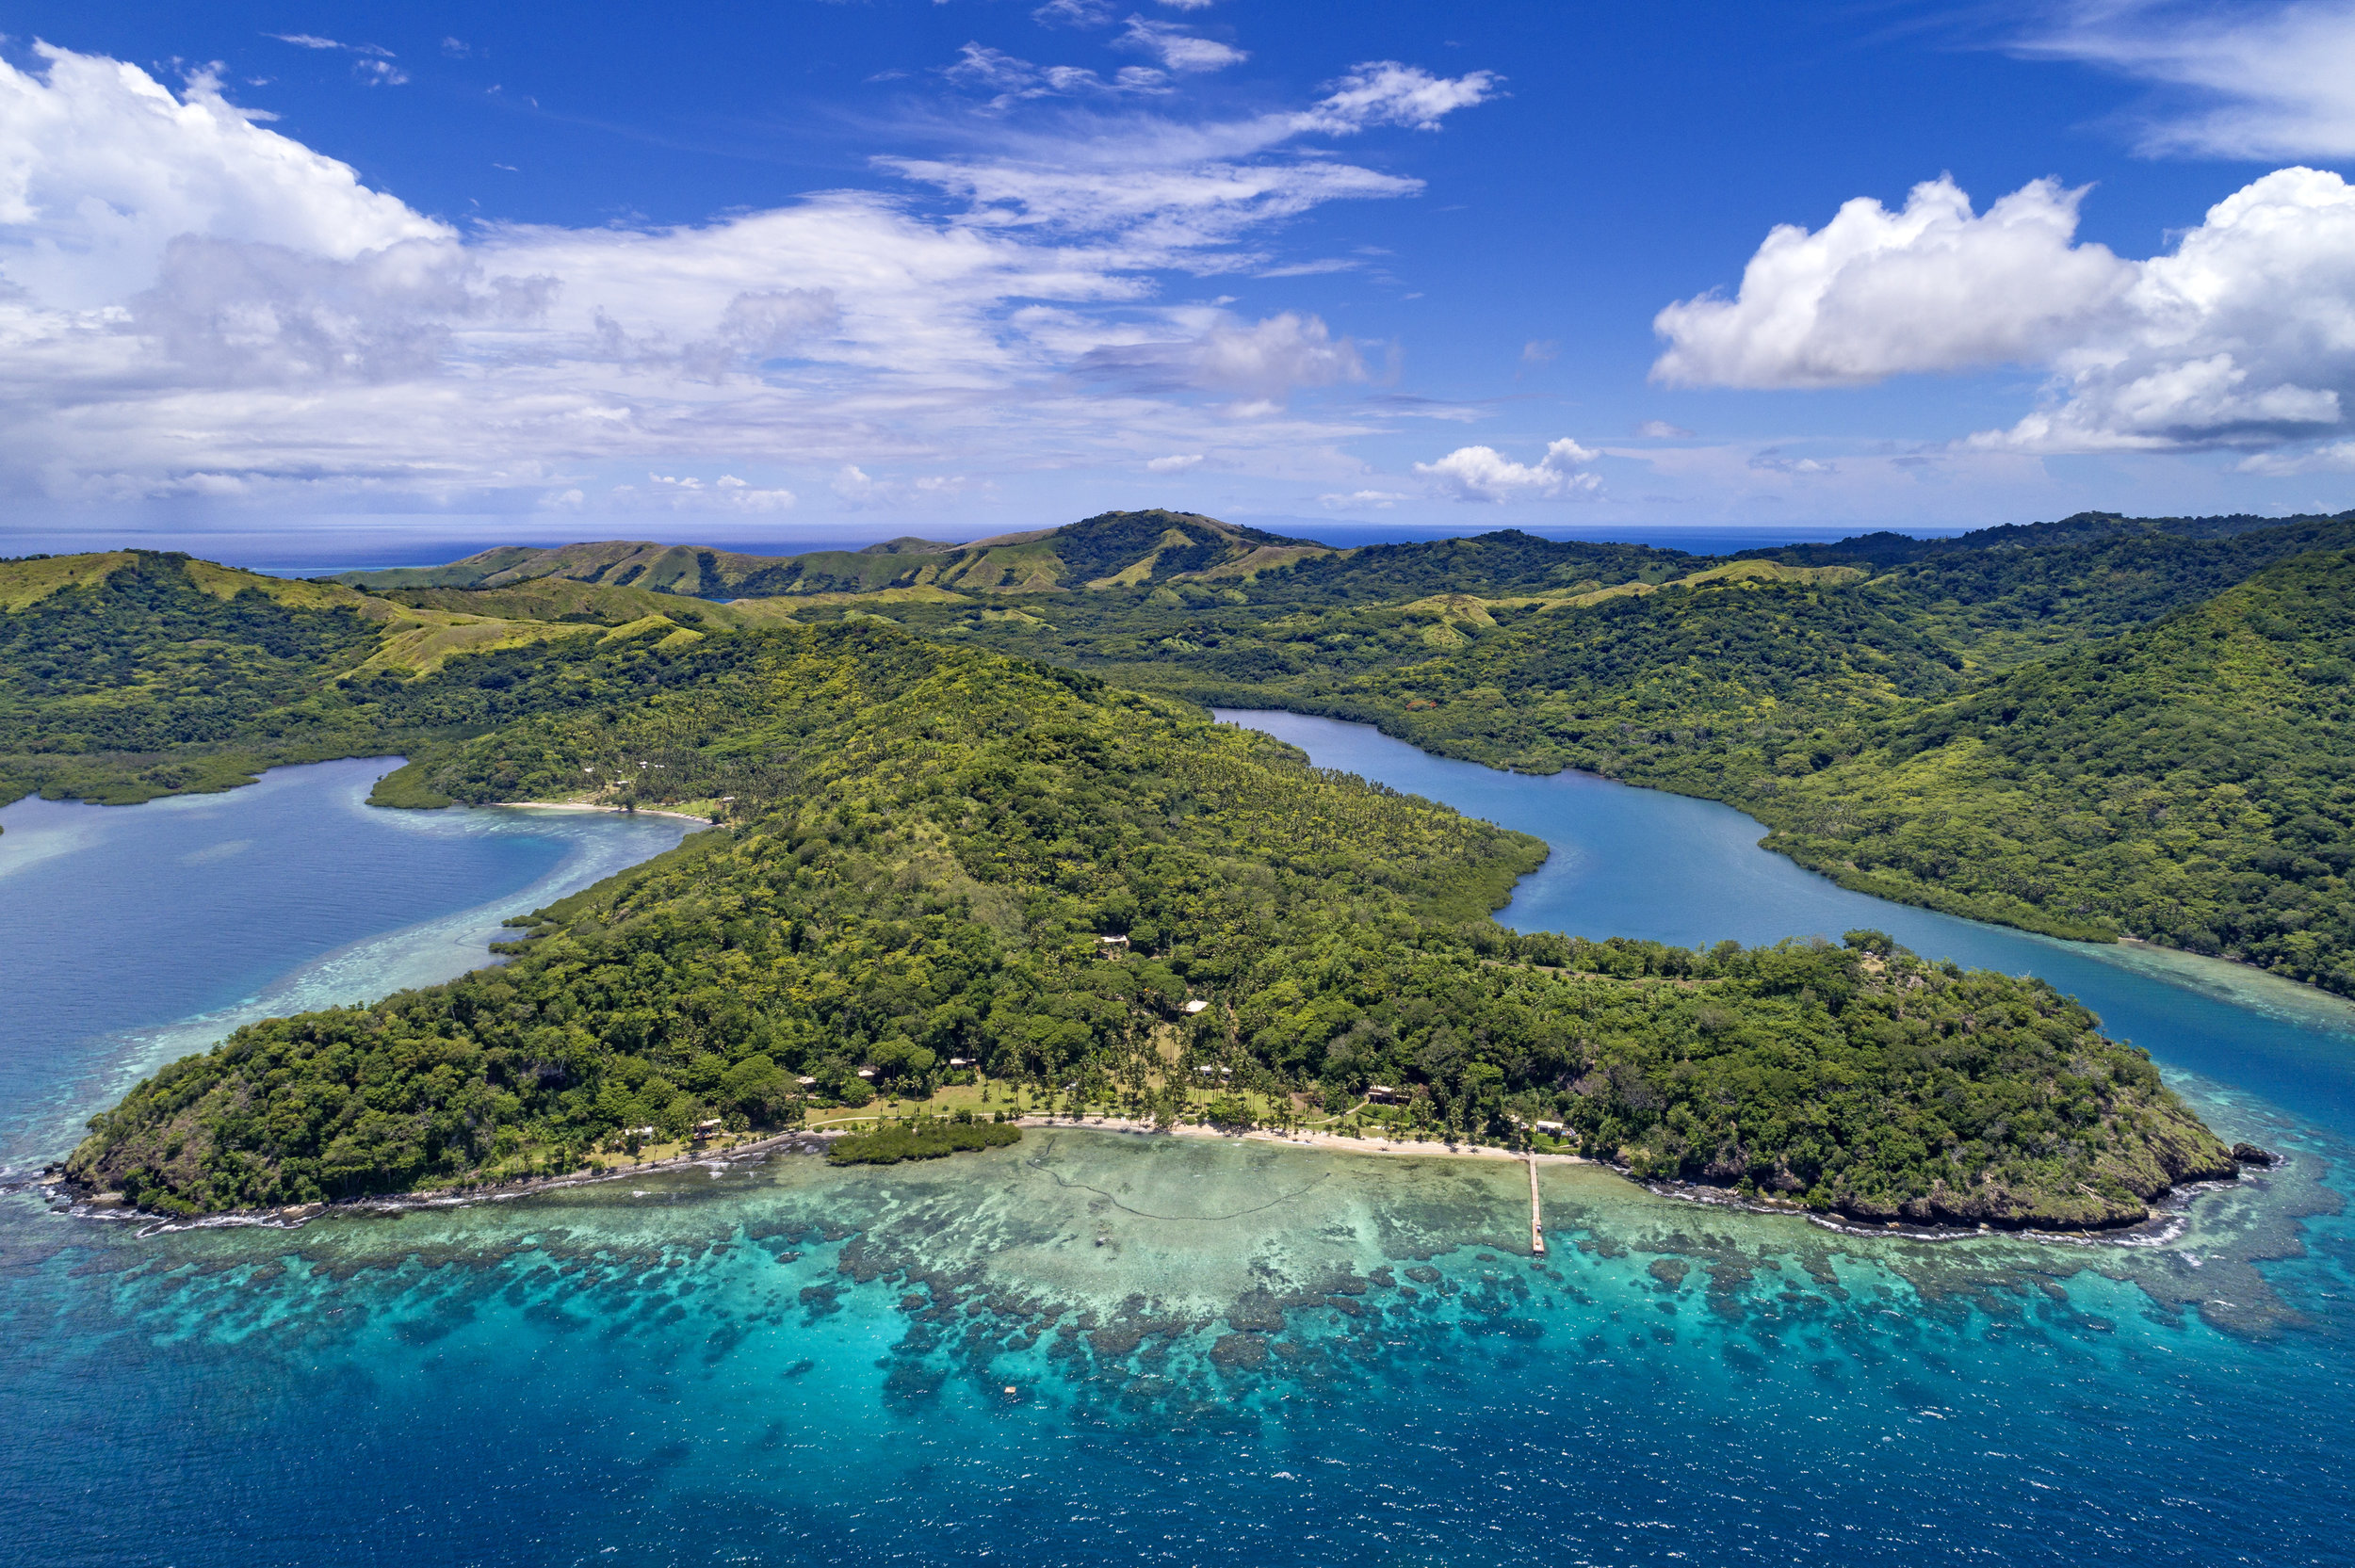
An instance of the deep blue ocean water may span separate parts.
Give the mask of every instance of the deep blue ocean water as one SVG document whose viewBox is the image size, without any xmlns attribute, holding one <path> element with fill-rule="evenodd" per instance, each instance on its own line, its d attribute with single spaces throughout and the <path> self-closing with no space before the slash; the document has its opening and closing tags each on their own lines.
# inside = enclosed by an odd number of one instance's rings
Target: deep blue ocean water
<svg viewBox="0 0 2355 1568">
<path fill-rule="evenodd" d="M 0 1197 L 0 1554 L 7 1563 L 2346 1563 L 2355 1533 L 2355 1242 L 2346 1220 L 2355 1058 L 2347 1008 L 2226 966 L 2053 944 L 1850 896 L 1754 849 L 1758 827 L 1722 807 L 1577 779 L 1528 779 L 1436 761 L 1353 726 L 1258 715 L 1319 759 L 1543 833 L 1557 852 L 1503 915 L 1521 927 L 1745 942 L 1878 925 L 1922 951 L 2050 976 L 2150 1050 L 2222 1132 L 2286 1151 L 2284 1169 L 2192 1199 L 2174 1232 L 2136 1248 L 1995 1236 L 1932 1244 L 1693 1204 L 1584 1166 L 1545 1170 L 1551 1257 L 1526 1258 L 1526 1177 L 1519 1165 L 1075 1130 L 921 1169 L 833 1171 L 805 1156 L 703 1168 L 472 1208 L 156 1235 L 54 1215 L 28 1190 Z M 328 764 L 228 796 L 105 812 L 26 803 L 0 812 L 0 1075 L 7 1159 L 54 1158 L 124 1078 L 260 1010 L 368 994 L 470 963 L 498 917 L 581 870 L 662 847 L 616 820 L 365 811 L 365 766 Z"/>
</svg>

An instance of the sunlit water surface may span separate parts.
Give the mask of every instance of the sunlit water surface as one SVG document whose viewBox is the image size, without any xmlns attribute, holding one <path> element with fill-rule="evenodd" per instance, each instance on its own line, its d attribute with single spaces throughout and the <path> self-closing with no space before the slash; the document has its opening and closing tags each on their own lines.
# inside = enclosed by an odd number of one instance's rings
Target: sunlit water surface
<svg viewBox="0 0 2355 1568">
<path fill-rule="evenodd" d="M 1546 835 L 1557 852 L 1503 916 L 1514 925 L 1702 942 L 1883 927 L 1921 951 L 2052 977 L 2151 1051 L 2221 1132 L 2289 1152 L 2284 1169 L 2198 1198 L 2167 1245 L 2128 1248 L 1991 1237 L 1931 1245 L 1700 1206 L 1568 1165 L 1544 1174 L 1552 1256 L 1526 1257 L 1527 1180 L 1518 1165 L 1078 1130 L 1032 1133 L 1016 1148 L 916 1167 L 836 1172 L 804 1156 L 691 1170 L 474 1208 L 163 1236 L 54 1216 L 28 1191 L 0 1200 L 0 1560 L 30 1563 L 1165 1562 L 2345 1563 L 2355 1528 L 2355 1306 L 2343 1203 L 2355 1118 L 2348 1010 L 2241 971 L 2045 942 L 1858 898 L 1754 849 L 1758 827 L 1722 807 L 1577 779 L 1527 779 L 1439 762 L 1348 725 L 1253 715 L 1318 758 Z M 253 791 L 111 812 L 25 803 L 0 814 L 0 950 L 8 954 L 0 1051 L 7 1159 L 53 1159 L 125 1078 L 259 1010 L 369 995 L 466 967 L 502 913 L 544 900 L 563 867 L 652 853 L 639 822 L 364 812 L 367 767 L 274 773 Z"/>
</svg>

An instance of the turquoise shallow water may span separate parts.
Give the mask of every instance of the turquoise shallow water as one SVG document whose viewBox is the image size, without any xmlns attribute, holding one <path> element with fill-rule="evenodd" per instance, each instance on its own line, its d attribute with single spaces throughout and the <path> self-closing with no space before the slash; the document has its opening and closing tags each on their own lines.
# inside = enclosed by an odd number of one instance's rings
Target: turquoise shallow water
<svg viewBox="0 0 2355 1568">
<path fill-rule="evenodd" d="M 1295 730 L 1318 757 L 1543 831 L 1560 848 L 1506 916 L 1519 925 L 1746 939 L 1871 923 L 1929 952 L 1941 942 L 2022 943 L 1973 960 L 2081 977 L 2225 1131 L 2289 1150 L 2291 1162 L 2265 1178 L 2196 1197 L 2177 1235 L 2139 1249 L 1993 1237 L 1934 1245 L 1844 1233 L 1658 1197 L 1589 1167 L 1551 1166 L 1544 1175 L 1554 1255 L 1535 1266 L 1525 1240 L 1526 1181 L 1508 1164 L 1339 1154 L 1261 1142 L 1034 1132 L 1021 1146 L 938 1165 L 836 1172 L 806 1156 L 696 1169 L 500 1204 L 255 1230 L 139 1235 L 46 1213 L 24 1192 L 0 1199 L 0 1560 L 27 1562 L 2342 1563 L 2355 1536 L 2355 1238 L 2341 1212 L 2351 1151 L 2345 1011 L 2240 975 L 2149 971 L 2017 934 L 1906 925 L 1917 913 L 1851 897 L 1750 848 L 1757 830 L 1656 794 L 1469 772 L 1340 726 Z M 490 888 L 530 868 L 447 863 L 434 910 L 408 905 L 283 948 L 284 968 L 193 984 L 154 892 L 129 875 L 89 900 L 115 989 L 229 1010 L 449 962 L 458 913 L 530 895 Z M 277 796 L 248 796 L 254 833 L 148 807 L 95 817 L 80 880 L 95 890 L 111 846 L 141 823 L 136 859 L 152 868 L 268 830 L 281 817 L 341 823 L 287 853 L 330 854 L 362 884 L 429 851 L 367 830 L 351 781 L 322 768 L 272 775 Z M 4 1039 L 10 1093 L 97 1102 L 171 1022 L 140 1015 L 110 1036 L 64 1000 L 10 1013 Z M 15 1157 L 50 1157 L 71 1128 L 43 1110 L 8 1134 Z M 0 858 L 0 919 L 17 919 L 29 869 Z M 576 845 L 635 824 L 575 821 Z"/>
</svg>

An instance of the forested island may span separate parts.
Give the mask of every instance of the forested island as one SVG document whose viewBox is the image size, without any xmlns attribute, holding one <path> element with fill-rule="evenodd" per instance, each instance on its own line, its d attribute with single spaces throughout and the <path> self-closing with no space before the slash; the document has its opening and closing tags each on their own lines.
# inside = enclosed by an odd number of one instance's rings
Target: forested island
<svg viewBox="0 0 2355 1568">
<path fill-rule="evenodd" d="M 721 824 L 658 860 L 542 913 L 504 966 L 364 1007 L 260 1023 L 160 1073 L 93 1123 L 72 1174 L 159 1212 L 205 1213 L 453 1183 L 523 1156 L 554 1170 L 639 1126 L 787 1125 L 810 1100 L 925 1086 L 951 1060 L 1144 1117 L 1173 1116 L 1194 1074 L 1338 1114 L 1380 1084 L 1409 1099 L 1418 1126 L 1508 1141 L 1558 1123 L 1560 1145 L 1650 1177 L 1706 1181 L 1860 1218 L 2074 1226 L 2134 1222 L 2174 1183 L 2232 1174 L 2233 1159 L 2136 1052 L 2041 983 L 1925 963 L 1877 936 L 1706 952 L 1509 933 L 1488 917 L 1543 847 L 1307 762 L 1271 738 L 1209 723 L 1208 700 L 1365 718 L 1430 749 L 1531 770 L 1573 767 L 1737 802 L 1771 825 L 1771 845 L 1866 890 L 2068 934 L 2171 940 L 2351 993 L 2348 609 L 2355 518 L 2151 522 L 2099 517 L 1929 543 L 1886 536 L 1722 560 L 1510 535 L 1343 552 L 1175 513 L 1128 513 L 972 546 L 904 540 L 842 558 L 776 560 L 637 545 L 498 552 L 420 575 L 295 583 L 141 551 L 0 563 L 0 790 L 122 801 L 238 784 L 275 763 L 402 751 L 414 760 L 378 786 L 384 805 L 571 799 L 688 810 Z"/>
</svg>

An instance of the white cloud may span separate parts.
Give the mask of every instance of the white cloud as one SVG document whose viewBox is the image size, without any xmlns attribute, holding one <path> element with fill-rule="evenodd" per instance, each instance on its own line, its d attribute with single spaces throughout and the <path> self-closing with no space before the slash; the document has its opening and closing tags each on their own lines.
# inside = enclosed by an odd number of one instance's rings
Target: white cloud
<svg viewBox="0 0 2355 1568">
<path fill-rule="evenodd" d="M 1153 55 L 1166 70 L 1180 73 L 1198 73 L 1217 71 L 1249 58 L 1246 52 L 1216 40 L 1198 37 L 1178 24 L 1154 21 L 1132 15 L 1128 21 L 1127 29 L 1116 41 L 1121 45 Z"/>
<path fill-rule="evenodd" d="M 2101 247 L 2072 245 L 2082 190 L 2066 190 L 2051 180 L 2034 182 L 1974 217 L 1968 198 L 1948 177 L 1914 186 L 1902 212 L 1892 213 L 1869 197 L 1849 201 L 1821 231 L 1778 225 L 1747 266 L 1736 299 L 1707 295 L 1660 311 L 1654 327 L 1671 345 L 1654 366 L 1653 379 L 1672 384 L 1779 387 L 1862 384 L 1900 373 L 2039 360 L 2056 332 L 2116 301 L 2133 283 L 2133 267 Z"/>
<path fill-rule="evenodd" d="M 1287 312 L 1248 325 L 1219 314 L 1198 334 L 1174 340 L 1151 340 L 1098 347 L 1080 356 L 1076 366 L 1082 374 L 1150 393 L 1186 389 L 1242 395 L 1272 408 L 1293 390 L 1366 380 L 1367 372 L 1355 343 L 1346 337 L 1335 340 L 1322 318 Z"/>
<path fill-rule="evenodd" d="M 831 485 L 836 494 L 850 510 L 903 508 L 914 504 L 951 499 L 968 487 L 965 476 L 924 476 L 906 482 L 874 478 L 856 464 L 845 464 L 836 475 Z"/>
<path fill-rule="evenodd" d="M 116 304 L 154 283 L 168 243 L 180 234 L 271 244 L 341 262 L 407 240 L 452 240 L 454 232 L 390 197 L 364 188 L 350 169 L 268 129 L 223 99 L 214 77 L 194 75 L 178 97 L 133 65 L 35 44 L 46 79 L 0 61 L 0 274 L 44 305 L 77 310 Z"/>
<path fill-rule="evenodd" d="M 2341 4 L 2216 5 L 2212 0 L 2067 0 L 2046 23 L 2026 32 L 2015 45 L 2020 53 L 2092 64 L 2173 90 L 2145 113 L 2138 138 L 2142 151 L 2245 158 L 2342 158 L 2355 154 L 2355 11 Z"/>
<path fill-rule="evenodd" d="M 1190 126 L 1152 117 L 1092 121 L 1080 137 L 1018 138 L 1021 159 L 899 166 L 963 201 L 946 214 L 885 196 L 836 192 L 706 223 L 670 227 L 485 225 L 462 232 L 420 214 L 227 101 L 207 75 L 173 93 L 133 65 L 42 47 L 30 73 L 0 62 L 0 494 L 94 501 L 233 494 L 252 505 L 556 505 L 577 491 L 592 508 L 620 486 L 634 505 L 778 508 L 783 486 L 684 481 L 750 461 L 785 464 L 851 505 L 918 504 L 953 493 L 980 465 L 1134 464 L 1143 452 L 1220 452 L 1222 467 L 1328 484 L 1351 469 L 1335 445 L 1379 428 L 1377 412 L 1315 418 L 1285 412 L 1289 396 L 1366 378 L 1358 348 L 1311 315 L 1241 316 L 1219 305 L 1158 305 L 1154 267 L 1248 271 L 1256 228 L 1331 200 L 1405 195 L 1419 185 L 1284 146 L 1306 132 L 1285 115 Z"/>
<path fill-rule="evenodd" d="M 1538 464 L 1527 465 L 1513 461 L 1486 445 L 1461 446 L 1432 463 L 1415 463 L 1414 470 L 1457 500 L 1500 503 L 1519 499 L 1554 499 L 1591 493 L 1600 488 L 1599 478 L 1583 468 L 1599 455 L 1567 437 L 1551 442 Z"/>
<path fill-rule="evenodd" d="M 1747 467 L 1754 471 L 1803 477 L 1836 474 L 1839 470 L 1836 463 L 1810 458 L 1795 459 L 1769 447 L 1757 453 L 1748 460 Z"/>
<path fill-rule="evenodd" d="M 1147 471 L 1157 474 L 1165 474 L 1185 472 L 1200 465 L 1205 461 L 1206 453 L 1170 455 L 1148 460 L 1145 465 Z"/>
<path fill-rule="evenodd" d="M 1202 271 L 1224 271 L 1259 258 L 1211 258 L 1197 253 L 1227 243 L 1249 231 L 1332 201 L 1405 197 L 1421 190 L 1421 182 L 1337 162 L 1244 163 L 1221 160 L 1124 168 L 1003 161 L 956 162 L 890 158 L 885 167 L 968 201 L 976 210 L 968 221 L 1000 227 L 1038 226 L 1099 234 L 1119 232 L 1138 265 L 1186 266 Z"/>
<path fill-rule="evenodd" d="M 2311 473 L 2355 473 L 2355 439 L 2333 442 L 2299 450 L 2266 451 L 2250 455 L 2234 466 L 2241 472 L 2274 477 L 2300 475 Z"/>
<path fill-rule="evenodd" d="M 265 36 L 283 42 L 316 51 L 336 51 L 359 53 L 388 57 L 390 52 L 373 44 L 362 45 L 348 44 L 333 39 L 312 34 L 288 34 L 271 33 Z"/>
<path fill-rule="evenodd" d="M 1322 258 L 1309 261 L 1262 268 L 1253 273 L 1254 277 L 1264 280 L 1329 275 L 1360 269 L 1364 263 L 1345 258 Z"/>
<path fill-rule="evenodd" d="M 1520 356 L 1522 363 L 1530 364 L 1549 364 L 1558 357 L 1559 346 L 1554 340 L 1531 340 L 1524 345 Z"/>
<path fill-rule="evenodd" d="M 392 51 L 372 43 L 350 44 L 317 34 L 265 34 L 276 40 L 310 50 L 341 52 L 362 57 L 353 62 L 353 73 L 362 81 L 372 86 L 404 86 L 410 79 L 407 73 L 392 63 L 396 57 Z M 457 40 L 445 40 L 446 50 Z"/>
<path fill-rule="evenodd" d="M 1637 425 L 1634 434 L 1644 438 L 1658 440 L 1690 439 L 1697 432 L 1661 419 L 1648 419 Z"/>
<path fill-rule="evenodd" d="M 798 498 L 790 489 L 759 487 L 732 475 L 723 475 L 709 485 L 698 477 L 648 474 L 649 490 L 634 486 L 614 487 L 609 498 L 614 509 L 625 511 L 655 506 L 677 511 L 766 515 L 791 509 Z M 581 493 L 576 488 L 549 500 L 550 507 L 574 510 L 581 505 Z"/>
<path fill-rule="evenodd" d="M 1325 493 L 1318 497 L 1318 504 L 1331 509 L 1389 509 L 1401 501 L 1412 498 L 1404 493 L 1365 489 L 1354 492 Z"/>
<path fill-rule="evenodd" d="M 1664 381 L 1761 388 L 1863 384 L 1893 375 L 2020 364 L 2051 371 L 2047 405 L 2007 429 L 1973 436 L 1975 445 L 2038 452 L 2270 446 L 2331 433 L 2355 392 L 2355 192 L 2335 173 L 2299 168 L 2269 173 L 2219 202 L 2166 254 L 2136 263 L 2072 238 L 2080 194 L 2040 180 L 1974 217 L 1966 197 L 1946 179 L 1917 186 L 1903 212 L 1892 214 L 1867 199 L 1850 202 L 1822 232 L 1778 227 L 1747 267 L 1737 298 L 1702 297 L 1664 309 L 1654 325 L 1670 343 L 1653 371 Z"/>
<path fill-rule="evenodd" d="M 1031 12 L 1033 19 L 1044 25 L 1058 25 L 1085 28 L 1108 24 L 1112 20 L 1114 8 L 1109 0 L 1048 0 Z"/>
<path fill-rule="evenodd" d="M 1147 67 L 1124 67 L 1109 82 L 1089 69 L 1063 66 L 1045 67 L 971 40 L 961 47 L 959 59 L 941 73 L 955 86 L 992 92 L 986 107 L 999 113 L 1018 104 L 1043 98 L 1164 93 L 1168 90 L 1166 73 Z"/>
<path fill-rule="evenodd" d="M 1242 270 L 1264 264 L 1266 257 L 1200 255 L 1259 227 L 1331 201 L 1409 196 L 1422 189 L 1421 181 L 1350 165 L 1312 152 L 1282 156 L 1282 149 L 1306 137 L 1355 135 L 1384 125 L 1436 132 L 1446 115 L 1493 97 L 1499 78 L 1485 71 L 1447 79 L 1393 61 L 1357 65 L 1308 109 L 1194 125 L 1148 116 L 1090 124 L 1084 137 L 1000 137 L 1001 153 L 965 158 L 880 157 L 880 166 L 972 203 L 966 222 L 1004 227 L 1041 226 L 1122 237 L 1133 265 L 1184 267 L 1199 271 Z M 970 43 L 949 73 L 962 84 L 994 92 L 989 107 L 1000 111 L 1031 98 L 1100 92 L 1121 96 L 1160 95 L 1166 77 L 1131 67 L 1111 85 L 1083 71 L 1045 69 Z"/>
<path fill-rule="evenodd" d="M 1488 101 L 1499 94 L 1503 78 L 1489 71 L 1475 71 L 1455 78 L 1437 77 L 1421 69 L 1391 60 L 1362 63 L 1333 84 L 1329 95 L 1304 115 L 1292 117 L 1297 129 L 1342 135 L 1378 125 L 1393 125 L 1426 131 L 1437 130 L 1446 115 Z"/>
<path fill-rule="evenodd" d="M 1189 11 L 1209 8 L 1216 0 L 1157 0 L 1165 8 Z"/>
</svg>

